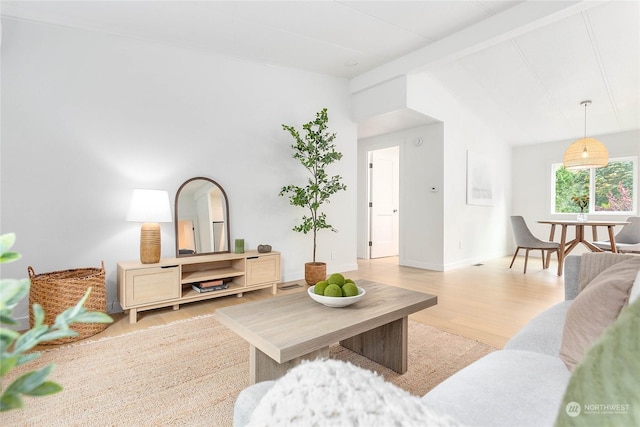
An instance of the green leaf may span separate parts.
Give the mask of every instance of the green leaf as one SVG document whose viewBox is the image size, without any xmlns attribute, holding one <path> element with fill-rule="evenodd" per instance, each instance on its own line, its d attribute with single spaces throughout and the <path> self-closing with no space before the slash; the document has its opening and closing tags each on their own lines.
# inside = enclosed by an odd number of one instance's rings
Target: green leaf
<svg viewBox="0 0 640 427">
<path fill-rule="evenodd" d="M 15 261 L 21 258 L 20 254 L 16 252 L 5 252 L 1 254 L 0 255 L 0 263 L 6 263 Z"/>
<path fill-rule="evenodd" d="M 54 382 L 50 381 L 45 381 L 39 386 L 29 392 L 24 394 L 31 396 L 44 396 L 52 394 L 57 393 L 63 390 L 62 386 Z"/>
<path fill-rule="evenodd" d="M 7 410 L 22 408 L 23 404 L 22 400 L 17 393 L 9 393 L 5 392 L 0 398 L 0 412 L 9 411 Z"/>
<path fill-rule="evenodd" d="M 17 365 L 19 358 L 19 356 L 4 357 L 4 354 L 2 358 L 2 362 L 0 365 L 0 377 L 5 375 L 6 374 Z"/>
<path fill-rule="evenodd" d="M 39 342 L 55 340 L 61 338 L 74 337 L 80 335 L 75 331 L 71 329 L 67 329 L 65 330 L 55 330 L 47 333 L 41 336 Z"/>
<path fill-rule="evenodd" d="M 86 310 L 83 306 L 89 296 L 91 292 L 92 287 L 89 287 L 79 302 L 73 307 L 67 309 L 58 315 L 52 328 L 67 329 L 69 324 L 73 323 L 75 321 L 75 317 L 82 313 L 86 312 Z"/>
<path fill-rule="evenodd" d="M 33 313 L 34 317 L 34 326 L 39 326 L 43 324 L 44 323 L 45 315 L 44 309 L 38 304 L 34 304 L 32 308 Z"/>
<path fill-rule="evenodd" d="M 9 316 L 11 316 L 11 313 L 9 312 L 5 313 L 0 313 L 0 323 L 10 325 L 16 325 L 19 323 Z"/>
<path fill-rule="evenodd" d="M 40 357 L 41 352 L 29 352 L 31 353 L 24 354 L 19 357 L 17 365 L 22 365 L 30 362 Z"/>
<path fill-rule="evenodd" d="M 15 233 L 6 233 L 8 234 L 4 234 L 0 235 L 0 254 L 3 254 L 11 249 L 15 243 L 16 239 L 16 237 Z"/>
<path fill-rule="evenodd" d="M 28 394 L 41 385 L 54 368 L 54 364 L 50 364 L 38 370 L 27 372 L 15 380 L 12 384 L 7 387 L 6 392 L 11 393 L 17 393 Z"/>
<path fill-rule="evenodd" d="M 105 313 L 101 312 L 86 312 L 82 313 L 75 317 L 75 322 L 82 323 L 112 323 L 113 319 Z"/>
<path fill-rule="evenodd" d="M 19 302 L 29 295 L 30 281 L 29 279 L 0 279 L 0 312 L 4 312 L 6 310 L 11 310 L 16 307 Z"/>
<path fill-rule="evenodd" d="M 40 337 L 45 334 L 46 334 L 49 329 L 46 325 L 42 325 L 38 326 L 35 326 L 31 329 L 25 332 L 17 339 L 15 344 L 14 353 L 21 353 L 29 350 L 36 346 L 41 341 Z"/>
</svg>

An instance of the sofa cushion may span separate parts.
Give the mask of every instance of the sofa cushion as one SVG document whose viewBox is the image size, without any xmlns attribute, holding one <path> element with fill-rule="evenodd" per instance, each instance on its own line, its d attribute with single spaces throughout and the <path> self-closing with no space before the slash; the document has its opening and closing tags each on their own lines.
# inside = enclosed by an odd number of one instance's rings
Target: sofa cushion
<svg viewBox="0 0 640 427">
<path fill-rule="evenodd" d="M 504 427 L 548 426 L 553 425 L 570 374 L 560 358 L 534 352 L 515 350 L 502 350 L 491 353 L 463 369 L 438 385 L 421 399 L 440 413 L 448 413 L 463 425 L 476 426 Z"/>
<path fill-rule="evenodd" d="M 562 340 L 563 328 L 568 309 L 573 301 L 563 301 L 553 306 L 539 314 L 530 321 L 515 335 L 508 341 L 504 347 L 505 350 L 523 350 L 532 351 L 558 357 Z"/>
<path fill-rule="evenodd" d="M 628 303 L 631 288 L 640 267 L 640 257 L 633 257 L 618 263 L 606 269 L 590 281 L 570 306 L 564 325 L 560 356 L 567 366 L 571 370 L 579 363 L 586 351 L 601 334 L 608 325 L 615 321 L 623 307 Z"/>
<path fill-rule="evenodd" d="M 616 264 L 627 260 L 636 258 L 636 255 L 615 253 L 599 252 L 588 252 L 581 255 L 581 259 L 578 282 L 578 292 L 580 292 L 596 277 L 603 271 Z"/>
<path fill-rule="evenodd" d="M 329 359 L 322 359 L 309 362 L 303 362 L 290 370 L 273 384 L 259 402 L 250 419 L 250 426 L 358 426 L 379 426 L 383 425 L 414 426 L 459 426 L 451 417 L 439 415 L 422 402 L 420 398 L 386 381 L 380 375 L 347 362 Z"/>
<path fill-rule="evenodd" d="M 640 299 L 636 301 L 623 309 L 618 318 L 597 340 L 574 370 L 572 374 L 561 405 L 556 423 L 556 427 L 597 425 L 640 426 L 640 394 L 637 389 L 640 382 L 640 336 Z"/>
</svg>

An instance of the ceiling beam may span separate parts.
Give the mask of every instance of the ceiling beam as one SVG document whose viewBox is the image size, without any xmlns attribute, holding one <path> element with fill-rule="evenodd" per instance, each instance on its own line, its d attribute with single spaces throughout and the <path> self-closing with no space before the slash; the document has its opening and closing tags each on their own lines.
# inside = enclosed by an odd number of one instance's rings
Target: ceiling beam
<svg viewBox="0 0 640 427">
<path fill-rule="evenodd" d="M 451 35 L 353 78 L 350 82 L 350 93 L 355 93 L 402 75 L 424 71 L 433 66 L 452 61 L 485 49 L 578 13 L 603 3 L 605 1 L 574 0 L 570 1 L 526 1 Z"/>
</svg>

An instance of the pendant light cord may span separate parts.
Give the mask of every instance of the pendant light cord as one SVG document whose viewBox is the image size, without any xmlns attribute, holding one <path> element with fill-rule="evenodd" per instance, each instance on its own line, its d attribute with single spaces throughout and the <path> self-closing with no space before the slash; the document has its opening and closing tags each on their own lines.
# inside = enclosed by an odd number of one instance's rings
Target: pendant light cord
<svg viewBox="0 0 640 427">
<path fill-rule="evenodd" d="M 587 130 L 587 108 L 589 104 L 588 102 L 585 102 L 585 108 L 584 115 L 585 119 L 584 124 L 584 136 L 586 140 Z"/>
<path fill-rule="evenodd" d="M 587 143 L 586 139 L 587 137 L 587 106 L 590 105 L 591 101 L 587 100 L 586 101 L 582 101 L 582 103 L 580 103 L 584 105 L 584 133 L 583 146 L 584 144 L 583 153 L 583 157 L 585 157 L 588 155 L 587 152 Z"/>
</svg>

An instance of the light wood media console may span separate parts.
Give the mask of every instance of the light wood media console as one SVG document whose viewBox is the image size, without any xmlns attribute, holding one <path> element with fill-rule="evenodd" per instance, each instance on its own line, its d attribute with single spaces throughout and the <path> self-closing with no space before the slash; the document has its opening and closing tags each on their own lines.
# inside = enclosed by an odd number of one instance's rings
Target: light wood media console
<svg viewBox="0 0 640 427">
<path fill-rule="evenodd" d="M 181 304 L 235 294 L 240 298 L 244 292 L 271 287 L 275 296 L 280 278 L 280 256 L 279 252 L 259 253 L 255 251 L 248 251 L 241 254 L 229 253 L 173 258 L 164 258 L 155 264 L 143 264 L 138 261 L 117 262 L 118 299 L 123 310 L 129 310 L 130 323 L 137 323 L 137 313 L 141 311 L 170 306 L 177 310 Z M 192 289 L 192 284 L 218 279 L 230 279 L 227 289 L 201 293 Z"/>
</svg>

